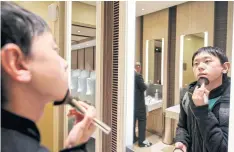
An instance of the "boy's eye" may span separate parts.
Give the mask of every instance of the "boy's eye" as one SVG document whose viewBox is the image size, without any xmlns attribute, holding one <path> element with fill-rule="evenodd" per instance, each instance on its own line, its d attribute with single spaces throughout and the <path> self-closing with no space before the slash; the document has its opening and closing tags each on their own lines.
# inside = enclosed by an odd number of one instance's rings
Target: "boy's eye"
<svg viewBox="0 0 234 152">
<path fill-rule="evenodd" d="M 206 64 L 211 62 L 211 60 L 206 60 L 205 62 Z"/>
<path fill-rule="evenodd" d="M 194 66 L 198 66 L 198 62 L 196 62 L 195 61 Z"/>
</svg>

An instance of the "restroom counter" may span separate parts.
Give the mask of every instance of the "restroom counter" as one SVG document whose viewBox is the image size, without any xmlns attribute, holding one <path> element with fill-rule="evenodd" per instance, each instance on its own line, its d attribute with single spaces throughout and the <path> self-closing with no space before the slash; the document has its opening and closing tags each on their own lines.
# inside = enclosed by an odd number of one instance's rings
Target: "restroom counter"
<svg viewBox="0 0 234 152">
<path fill-rule="evenodd" d="M 157 100 L 153 99 L 155 100 L 151 100 L 151 102 L 147 102 L 147 99 L 146 102 L 147 120 L 147 125 L 146 127 L 147 131 L 148 131 L 152 133 L 156 134 L 160 136 L 162 135 L 163 126 L 163 122 L 162 105 L 162 100 Z"/>
<path fill-rule="evenodd" d="M 168 144 L 173 144 L 173 139 L 175 136 L 176 132 L 176 128 L 179 118 L 180 109 L 180 105 L 177 105 L 170 107 L 166 109 L 165 110 L 165 133 L 163 139 L 163 143 Z"/>
</svg>

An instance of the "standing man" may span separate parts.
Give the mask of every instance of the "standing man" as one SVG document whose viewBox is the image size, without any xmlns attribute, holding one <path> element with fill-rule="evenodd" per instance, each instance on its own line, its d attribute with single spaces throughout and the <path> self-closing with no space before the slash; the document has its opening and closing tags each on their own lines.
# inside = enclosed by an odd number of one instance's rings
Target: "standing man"
<svg viewBox="0 0 234 152">
<path fill-rule="evenodd" d="M 145 101 L 144 92 L 147 88 L 146 84 L 145 84 L 141 74 L 140 75 L 141 69 L 141 65 L 138 61 L 135 65 L 135 82 L 134 107 L 134 144 L 138 139 L 136 136 L 135 128 L 136 126 L 136 120 L 138 120 L 138 125 L 139 139 L 138 143 L 139 147 L 149 147 L 153 144 L 145 140 L 146 122 L 146 112 Z"/>
</svg>

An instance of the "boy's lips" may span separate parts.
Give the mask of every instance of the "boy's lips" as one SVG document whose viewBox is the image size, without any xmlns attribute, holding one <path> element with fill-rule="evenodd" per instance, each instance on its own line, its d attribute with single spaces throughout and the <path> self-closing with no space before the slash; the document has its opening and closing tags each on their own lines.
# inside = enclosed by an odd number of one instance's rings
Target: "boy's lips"
<svg viewBox="0 0 234 152">
<path fill-rule="evenodd" d="M 198 74 L 199 79 L 201 77 L 207 77 L 207 74 L 202 73 Z"/>
</svg>

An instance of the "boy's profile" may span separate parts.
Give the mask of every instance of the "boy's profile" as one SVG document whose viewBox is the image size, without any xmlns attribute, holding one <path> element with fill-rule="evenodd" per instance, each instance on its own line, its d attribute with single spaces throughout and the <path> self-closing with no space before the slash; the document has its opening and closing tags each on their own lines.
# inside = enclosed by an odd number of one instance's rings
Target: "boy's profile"
<svg viewBox="0 0 234 152">
<path fill-rule="evenodd" d="M 43 114 L 46 104 L 50 102 L 62 100 L 66 94 L 68 89 L 68 67 L 66 62 L 58 53 L 58 47 L 54 40 L 49 27 L 43 19 L 36 15 L 11 2 L 1 2 L 1 85 L 1 152 L 48 152 L 48 148 L 41 146 L 41 138 L 39 130 L 36 125 L 40 118 Z M 82 120 L 75 125 L 70 132 L 64 144 L 66 149 L 62 150 L 62 152 L 69 152 L 73 151 L 82 152 L 86 152 L 85 144 L 96 128 L 92 122 L 95 115 L 95 109 L 92 107 L 84 103 L 82 106 L 87 109 L 87 111 Z"/>
</svg>

